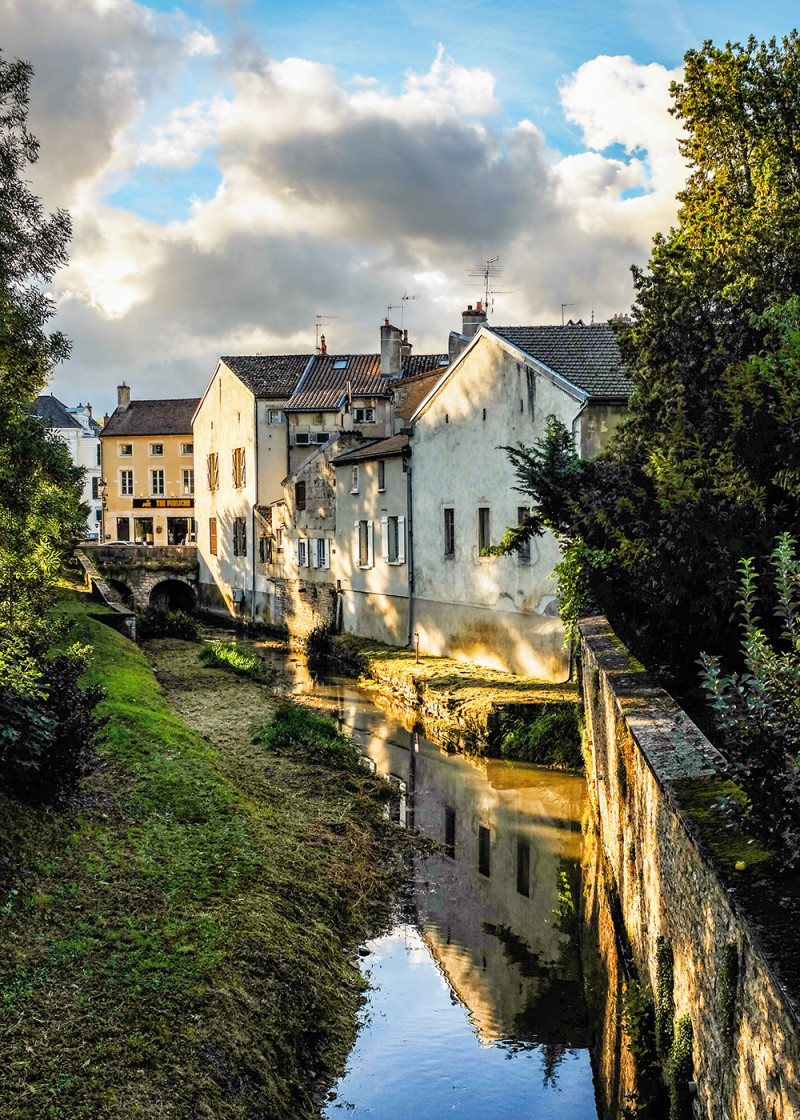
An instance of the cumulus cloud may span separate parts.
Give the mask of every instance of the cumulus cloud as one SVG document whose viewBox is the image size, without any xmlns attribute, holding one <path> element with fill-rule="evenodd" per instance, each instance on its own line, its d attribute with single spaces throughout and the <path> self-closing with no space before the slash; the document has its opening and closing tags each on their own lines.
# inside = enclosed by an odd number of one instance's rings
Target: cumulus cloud
<svg viewBox="0 0 800 1120">
<path fill-rule="evenodd" d="M 671 72 L 624 58 L 593 58 L 567 79 L 561 89 L 562 110 L 582 136 L 584 150 L 564 156 L 549 149 L 542 132 L 528 120 L 502 126 L 492 73 L 462 66 L 440 48 L 427 69 L 408 69 L 401 92 L 390 93 L 368 75 L 344 84 L 333 68 L 310 59 L 271 59 L 253 43 L 223 44 L 183 15 L 162 16 L 130 0 L 0 0 L 8 46 L 37 65 L 31 123 L 43 144 L 36 185 L 49 205 L 69 205 L 76 225 L 70 267 L 58 278 L 59 326 L 75 338 L 74 360 L 54 381 L 62 397 L 112 402 L 113 385 L 124 376 L 140 396 L 200 394 L 220 352 L 295 351 L 312 347 L 316 313 L 337 316 L 327 332 L 333 350 L 378 349 L 378 323 L 406 290 L 419 294 L 405 321 L 418 351 L 443 349 L 464 303 L 480 297 L 480 285 L 466 275 L 485 256 L 500 255 L 506 270 L 494 321 L 560 322 L 560 303 L 577 303 L 576 315 L 609 315 L 630 303 L 629 264 L 645 260 L 652 233 L 670 223 L 683 171 L 675 142 L 676 125 L 666 112 Z M 204 186 L 161 223 L 135 202 L 137 192 L 171 184 L 205 168 Z M 168 105 L 192 67 L 213 67 L 215 93 Z M 128 203 L 112 204 L 120 186 Z"/>
</svg>

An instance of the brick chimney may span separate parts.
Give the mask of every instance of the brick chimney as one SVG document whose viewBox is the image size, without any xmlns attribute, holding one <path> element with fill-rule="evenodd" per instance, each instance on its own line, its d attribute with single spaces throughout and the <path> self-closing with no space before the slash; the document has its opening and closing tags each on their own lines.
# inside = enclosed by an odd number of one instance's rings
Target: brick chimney
<svg viewBox="0 0 800 1120">
<path fill-rule="evenodd" d="M 403 335 L 401 330 L 390 324 L 387 317 L 381 327 L 381 377 L 396 378 L 400 376 L 402 368 L 401 357 L 401 346 Z"/>
<path fill-rule="evenodd" d="M 130 406 L 130 389 L 124 381 L 117 389 L 118 395 L 118 408 L 125 410 Z"/>
<path fill-rule="evenodd" d="M 468 305 L 466 310 L 462 312 L 462 335 L 468 338 L 473 337 L 481 325 L 485 323 L 487 319 L 486 311 L 483 307 L 482 302 L 478 301 L 476 308 L 474 310 L 472 305 Z"/>
<path fill-rule="evenodd" d="M 327 353 L 327 345 L 324 333 L 320 338 L 320 353 L 324 355 Z"/>
</svg>

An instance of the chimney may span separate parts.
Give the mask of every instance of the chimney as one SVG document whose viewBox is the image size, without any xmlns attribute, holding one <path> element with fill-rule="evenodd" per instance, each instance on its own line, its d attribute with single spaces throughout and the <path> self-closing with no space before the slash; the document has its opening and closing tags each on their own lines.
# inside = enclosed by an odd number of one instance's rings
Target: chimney
<svg viewBox="0 0 800 1120">
<path fill-rule="evenodd" d="M 320 354 L 327 354 L 327 347 L 325 335 L 323 334 L 320 339 Z"/>
<path fill-rule="evenodd" d="M 125 410 L 130 406 L 130 389 L 124 381 L 117 389 L 118 395 L 118 408 Z"/>
<path fill-rule="evenodd" d="M 401 345 L 402 333 L 400 329 L 390 324 L 387 318 L 381 328 L 381 377 L 396 378 L 400 376 L 402 367 L 401 362 Z"/>
<path fill-rule="evenodd" d="M 472 338 L 482 324 L 486 323 L 487 319 L 486 312 L 480 300 L 475 310 L 471 304 L 462 313 L 462 335 L 468 338 Z"/>
<path fill-rule="evenodd" d="M 92 416 L 92 408 L 91 404 L 87 402 L 86 408 L 88 412 L 90 419 Z"/>
<path fill-rule="evenodd" d="M 107 412 L 104 414 L 103 421 L 103 428 L 107 425 L 110 418 L 108 413 Z"/>
<path fill-rule="evenodd" d="M 407 329 L 403 331 L 403 337 L 400 346 L 401 370 L 405 369 L 407 360 L 411 353 L 412 345 L 408 340 L 408 332 Z"/>
</svg>

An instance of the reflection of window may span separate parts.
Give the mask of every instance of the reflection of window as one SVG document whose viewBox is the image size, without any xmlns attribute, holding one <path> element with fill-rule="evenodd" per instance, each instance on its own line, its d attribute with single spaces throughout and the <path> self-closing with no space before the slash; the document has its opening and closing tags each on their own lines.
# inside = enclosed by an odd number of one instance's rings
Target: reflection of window
<svg viewBox="0 0 800 1120">
<path fill-rule="evenodd" d="M 306 484 L 304 481 L 295 483 L 295 500 L 296 508 L 298 511 L 306 509 Z"/>
<path fill-rule="evenodd" d="M 182 492 L 184 496 L 190 496 L 194 494 L 194 469 L 183 469 L 182 474 Z"/>
<path fill-rule="evenodd" d="M 520 564 L 529 563 L 531 558 L 531 545 L 529 539 L 520 548 L 518 554 L 518 560 Z M 517 514 L 518 525 L 524 525 L 528 515 L 528 511 L 527 507 L 518 507 Z"/>
<path fill-rule="evenodd" d="M 445 853 L 450 859 L 455 858 L 456 810 L 445 805 L 445 836 L 444 840 L 445 846 Z"/>
<path fill-rule="evenodd" d="M 479 826 L 478 835 L 478 869 L 480 874 L 489 877 L 491 873 L 490 840 L 491 840 L 490 830 L 482 826 Z"/>
<path fill-rule="evenodd" d="M 516 888 L 518 893 L 525 896 L 529 896 L 530 866 L 530 846 L 528 840 L 521 837 L 517 838 L 517 847 Z"/>
<path fill-rule="evenodd" d="M 233 450 L 232 455 L 232 483 L 234 488 L 241 488 L 245 486 L 246 480 L 245 447 L 240 447 Z"/>
<path fill-rule="evenodd" d="M 381 491 L 385 490 L 385 463 L 383 460 L 379 460 L 377 466 L 378 486 L 378 490 Z"/>
<path fill-rule="evenodd" d="M 237 517 L 233 519 L 233 552 L 234 556 L 246 556 L 246 520 L 242 517 Z"/>
<path fill-rule="evenodd" d="M 151 496 L 164 496 L 164 469 L 158 469 L 156 470 L 151 470 Z"/>
<path fill-rule="evenodd" d="M 219 487 L 219 458 L 218 453 L 212 453 L 207 456 L 207 483 L 209 491 L 216 491 Z"/>
<path fill-rule="evenodd" d="M 454 517 L 454 508 L 445 508 L 443 512 L 444 522 L 444 557 L 455 557 Z"/>
<path fill-rule="evenodd" d="M 209 550 L 212 555 L 217 555 L 217 519 L 215 518 L 209 518 Z"/>
<path fill-rule="evenodd" d="M 363 568 L 374 566 L 373 522 L 367 520 L 355 521 L 354 542 L 355 557 L 359 566 Z"/>
<path fill-rule="evenodd" d="M 490 543 L 490 511 L 489 507 L 478 507 L 478 547 L 480 552 L 489 547 Z"/>
<path fill-rule="evenodd" d="M 120 494 L 123 496 L 129 496 L 133 495 L 133 478 L 134 480 L 133 470 L 120 470 Z"/>
</svg>

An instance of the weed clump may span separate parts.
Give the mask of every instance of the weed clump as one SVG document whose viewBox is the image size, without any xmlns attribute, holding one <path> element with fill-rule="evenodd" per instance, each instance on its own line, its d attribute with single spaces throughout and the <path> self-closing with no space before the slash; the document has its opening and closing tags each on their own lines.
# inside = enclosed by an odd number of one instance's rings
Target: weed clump
<svg viewBox="0 0 800 1120">
<path fill-rule="evenodd" d="M 140 640 L 145 640 L 161 638 L 176 638 L 188 641 L 200 641 L 200 626 L 198 620 L 190 614 L 181 610 L 170 610 L 164 607 L 152 606 L 137 615 L 137 635 Z"/>
<path fill-rule="evenodd" d="M 239 646 L 233 642 L 224 642 L 220 641 L 205 644 L 200 652 L 200 660 L 207 666 L 225 669 L 238 674 L 246 676 L 258 681 L 263 681 L 265 676 L 263 662 L 257 655 Z"/>
<path fill-rule="evenodd" d="M 501 757 L 577 771 L 583 771 L 583 758 L 581 748 L 581 729 L 577 704 L 559 705 L 543 705 L 538 716 L 529 724 L 520 720 L 507 732 L 500 745 Z"/>
<path fill-rule="evenodd" d="M 301 760 L 352 771 L 361 769 L 361 753 L 355 743 L 339 731 L 335 724 L 296 705 L 287 703 L 280 706 L 271 721 L 263 724 L 254 733 L 253 742 L 268 749 L 273 753 L 286 755 Z"/>
</svg>

